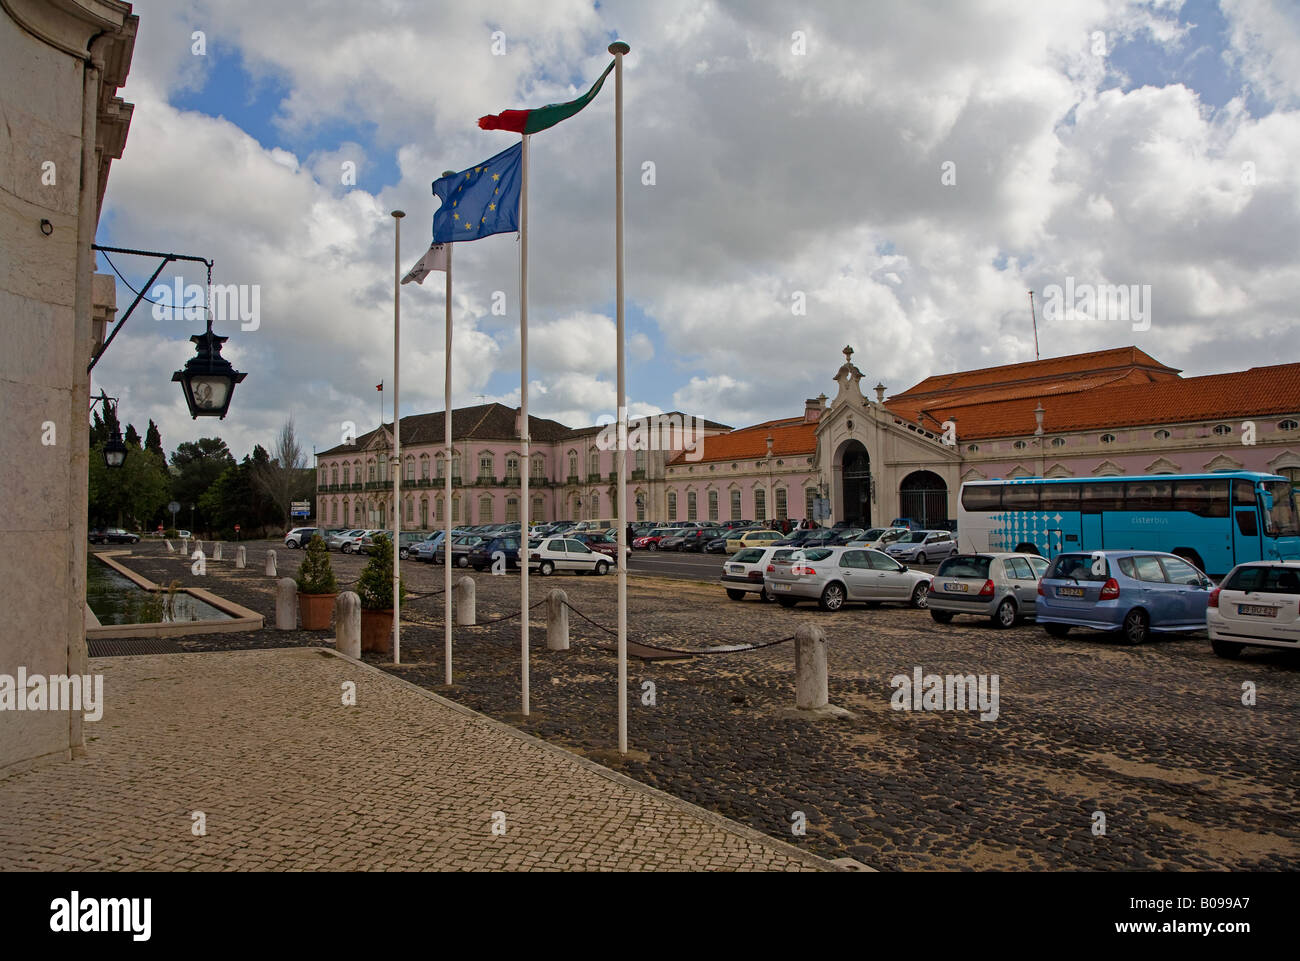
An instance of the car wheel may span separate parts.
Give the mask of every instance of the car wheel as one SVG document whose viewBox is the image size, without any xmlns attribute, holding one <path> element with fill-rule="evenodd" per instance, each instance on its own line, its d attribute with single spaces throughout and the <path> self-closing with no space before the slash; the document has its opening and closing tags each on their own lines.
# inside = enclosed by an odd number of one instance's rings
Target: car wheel
<svg viewBox="0 0 1300 961">
<path fill-rule="evenodd" d="M 404 550 L 399 550 L 399 559 L 407 559 L 409 555 L 408 550 L 402 549 Z"/>
<path fill-rule="evenodd" d="M 656 551 L 658 548 L 657 544 L 651 543 L 646 546 L 647 551 Z"/>
<path fill-rule="evenodd" d="M 1005 629 L 1014 626 L 1017 616 L 1017 608 L 1015 602 L 1010 598 L 1006 598 L 999 605 L 990 619 L 996 628 Z"/>
<path fill-rule="evenodd" d="M 482 572 L 484 568 L 480 565 L 476 564 L 472 568 L 477 572 Z"/>
<path fill-rule="evenodd" d="M 746 592 L 736 589 L 726 589 L 726 593 L 729 599 L 733 601 L 743 601 Z"/>
<path fill-rule="evenodd" d="M 793 608 L 797 602 L 795 598 L 781 596 L 777 598 L 777 603 L 784 608 Z"/>
<path fill-rule="evenodd" d="M 922 565 L 926 563 L 926 554 L 923 552 L 919 552 L 916 557 L 916 561 L 915 561 L 918 565 Z"/>
<path fill-rule="evenodd" d="M 1149 637 L 1149 618 L 1145 611 L 1135 608 L 1125 616 L 1122 627 L 1122 633 L 1125 643 L 1133 646 L 1143 644 Z"/>
<path fill-rule="evenodd" d="M 1054 623 L 1047 623 L 1043 625 L 1048 635 L 1055 638 L 1063 638 L 1067 636 L 1072 626 L 1069 625 Z"/>
<path fill-rule="evenodd" d="M 463 568 L 467 567 L 469 562 L 466 556 L 462 555 L 462 556 L 456 559 L 456 566 Z"/>
<path fill-rule="evenodd" d="M 1211 644 L 1213 651 L 1217 656 L 1228 659 L 1236 659 L 1240 657 L 1244 649 L 1244 645 L 1238 643 L 1215 640 L 1211 640 Z"/>
<path fill-rule="evenodd" d="M 550 576 L 554 571 L 554 564 L 550 561 L 542 561 L 539 565 L 539 574 L 543 576 Z"/>
<path fill-rule="evenodd" d="M 918 609 L 926 609 L 928 606 L 928 597 L 929 589 L 928 582 L 920 582 L 915 586 L 910 599 L 911 606 Z"/>
<path fill-rule="evenodd" d="M 352 554 L 352 548 L 350 544 L 344 544 L 341 549 L 344 554 Z"/>
<path fill-rule="evenodd" d="M 598 576 L 603 576 L 607 574 L 609 566 L 605 561 L 598 561 L 595 568 L 595 574 Z"/>
<path fill-rule="evenodd" d="M 823 610 L 830 612 L 836 612 L 842 607 L 845 600 L 845 592 L 843 587 L 837 583 L 831 583 L 825 587 L 819 600 L 819 604 Z"/>
<path fill-rule="evenodd" d="M 765 587 L 760 593 L 759 596 L 760 601 L 766 603 L 770 603 L 775 600 L 774 596 L 769 593 Z"/>
<path fill-rule="evenodd" d="M 934 621 L 941 624 L 946 624 L 951 622 L 954 616 L 953 612 L 930 609 L 929 612 Z"/>
</svg>

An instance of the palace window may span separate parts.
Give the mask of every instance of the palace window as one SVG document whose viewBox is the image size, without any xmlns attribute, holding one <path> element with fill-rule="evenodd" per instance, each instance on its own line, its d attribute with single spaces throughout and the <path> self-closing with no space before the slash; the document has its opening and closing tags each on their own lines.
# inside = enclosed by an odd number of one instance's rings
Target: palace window
<svg viewBox="0 0 1300 961">
<path fill-rule="evenodd" d="M 589 458 L 589 472 L 593 475 L 597 475 L 600 473 L 599 464 L 599 451 L 594 448 L 590 451 Z"/>
<path fill-rule="evenodd" d="M 350 478 L 350 465 L 346 463 L 343 466 L 342 481 L 344 485 L 348 485 L 351 483 Z"/>
<path fill-rule="evenodd" d="M 697 520 L 697 496 L 696 492 L 692 491 L 687 493 L 687 520 L 693 521 Z"/>
<path fill-rule="evenodd" d="M 506 459 L 506 475 L 507 479 L 516 481 L 520 479 L 520 463 L 518 455 L 508 455 Z"/>
<path fill-rule="evenodd" d="M 541 455 L 537 455 L 532 458 L 532 477 L 542 481 L 545 477 L 545 458 Z"/>
<path fill-rule="evenodd" d="M 1057 437 L 1052 439 L 1051 446 L 1056 447 L 1065 447 L 1067 442 L 1065 438 L 1061 437 Z"/>
<path fill-rule="evenodd" d="M 1026 449 L 1028 445 L 1026 441 L 1022 440 L 1018 440 L 1013 443 L 1013 448 L 1017 450 L 1021 450 Z"/>
<path fill-rule="evenodd" d="M 719 509 L 718 492 L 711 489 L 708 493 L 708 519 L 712 522 L 717 522 L 719 519 Z"/>
<path fill-rule="evenodd" d="M 776 517 L 783 520 L 787 518 L 787 492 L 785 488 L 778 488 L 775 492 L 775 497 Z"/>
<path fill-rule="evenodd" d="M 576 451 L 570 451 L 568 455 L 568 477 L 578 477 L 578 459 Z"/>
<path fill-rule="evenodd" d="M 368 482 L 375 482 L 376 478 L 376 466 L 374 460 L 367 462 L 368 474 Z"/>
<path fill-rule="evenodd" d="M 493 454 L 481 454 L 479 461 L 479 480 L 495 481 L 495 466 Z"/>
<path fill-rule="evenodd" d="M 1170 439 L 1172 435 L 1170 431 L 1165 429 L 1154 431 L 1154 439 L 1162 441 Z"/>
<path fill-rule="evenodd" d="M 737 489 L 733 489 L 730 493 L 730 504 L 731 520 L 738 521 L 742 519 L 742 506 L 741 491 Z"/>
<path fill-rule="evenodd" d="M 1104 444 L 1110 444 L 1116 442 L 1116 435 L 1108 433 L 1100 436 L 1100 442 Z"/>
<path fill-rule="evenodd" d="M 514 497 L 508 497 L 506 501 L 506 513 L 505 522 L 520 522 L 520 502 L 518 498 Z"/>
<path fill-rule="evenodd" d="M 1278 429 L 1282 431 L 1294 431 L 1300 428 L 1300 422 L 1294 419 L 1285 419 L 1278 423 Z"/>
<path fill-rule="evenodd" d="M 430 464 L 428 454 L 422 454 L 420 460 L 420 475 L 423 480 L 428 480 L 430 476 Z"/>
<path fill-rule="evenodd" d="M 755 520 L 764 522 L 767 518 L 766 507 L 766 491 L 761 488 L 757 488 L 754 493 L 755 505 Z"/>
<path fill-rule="evenodd" d="M 805 518 L 810 520 L 814 517 L 815 511 L 816 490 L 810 487 L 805 489 Z"/>
<path fill-rule="evenodd" d="M 675 492 L 670 491 L 667 495 L 667 521 L 675 521 L 677 518 L 677 496 Z"/>
<path fill-rule="evenodd" d="M 646 467 L 646 451 L 638 449 L 634 453 L 634 470 L 639 471 L 645 471 Z"/>
<path fill-rule="evenodd" d="M 334 465 L 331 470 L 331 483 L 337 487 L 338 481 L 338 466 Z"/>
<path fill-rule="evenodd" d="M 408 457 L 405 462 L 405 480 L 410 481 L 415 481 L 415 462 L 413 458 Z"/>
</svg>

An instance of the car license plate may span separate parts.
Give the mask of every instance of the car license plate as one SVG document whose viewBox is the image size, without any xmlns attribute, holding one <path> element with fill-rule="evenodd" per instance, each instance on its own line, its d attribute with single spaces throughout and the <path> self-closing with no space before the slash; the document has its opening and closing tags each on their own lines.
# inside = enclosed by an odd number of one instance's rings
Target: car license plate
<svg viewBox="0 0 1300 961">
<path fill-rule="evenodd" d="M 787 584 L 774 584 L 773 587 L 775 591 L 782 592 L 787 592 L 791 590 L 791 585 Z"/>
<path fill-rule="evenodd" d="M 949 582 L 944 582 L 943 587 L 944 591 L 949 593 L 964 592 L 969 592 L 969 585 L 961 583 Z"/>
<path fill-rule="evenodd" d="M 1273 617 L 1277 617 L 1277 608 L 1258 605 L 1238 605 L 1238 614 L 1243 615 Z"/>
<path fill-rule="evenodd" d="M 732 573 L 743 573 L 743 565 L 733 564 L 728 566 Z"/>
<path fill-rule="evenodd" d="M 1080 587 L 1057 587 L 1057 596 L 1062 597 L 1074 597 L 1081 598 L 1085 596 L 1085 590 Z"/>
</svg>

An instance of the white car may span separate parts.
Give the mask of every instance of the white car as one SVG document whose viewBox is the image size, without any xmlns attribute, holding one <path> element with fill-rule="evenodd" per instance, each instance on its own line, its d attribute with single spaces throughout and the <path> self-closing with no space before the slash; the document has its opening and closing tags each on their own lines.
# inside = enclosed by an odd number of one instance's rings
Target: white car
<svg viewBox="0 0 1300 961">
<path fill-rule="evenodd" d="M 1213 650 L 1220 657 L 1237 658 L 1247 644 L 1296 650 L 1300 645 L 1300 561 L 1260 561 L 1237 565 L 1210 594 L 1207 611 L 1207 627 Z"/>
<path fill-rule="evenodd" d="M 773 561 L 765 574 L 766 589 L 784 607 L 791 607 L 803 600 L 816 600 L 824 611 L 839 611 L 846 602 L 862 601 L 872 605 L 886 601 L 897 601 L 919 608 L 927 607 L 930 574 L 910 570 L 882 551 L 834 546 L 807 549 L 799 556 Z"/>
<path fill-rule="evenodd" d="M 322 533 L 319 528 L 309 527 L 301 527 L 290 530 L 285 538 L 285 547 L 289 549 L 305 549 L 312 536 Z"/>
<path fill-rule="evenodd" d="M 778 559 L 788 559 L 797 548 L 768 546 L 744 548 L 723 563 L 720 581 L 726 590 L 727 596 L 734 601 L 743 600 L 748 593 L 758 593 L 760 601 L 769 602 L 775 599 L 767 590 L 764 579 L 769 564 Z"/>
<path fill-rule="evenodd" d="M 376 529 L 365 529 L 358 533 L 354 532 L 350 532 L 339 539 L 339 550 L 346 554 L 362 553 L 364 549 L 362 544 L 363 538 L 382 532 Z"/>
<path fill-rule="evenodd" d="M 849 542 L 846 546 L 879 550 L 884 550 L 889 546 L 910 533 L 910 529 L 903 527 L 890 527 L 886 528 L 872 528 L 866 531 L 861 535 Z"/>
<path fill-rule="evenodd" d="M 543 576 L 566 570 L 575 572 L 602 575 L 607 574 L 613 560 L 605 554 L 593 551 L 580 541 L 562 537 L 543 538 L 538 544 L 530 543 L 528 564 L 530 572 L 535 569 Z"/>
</svg>

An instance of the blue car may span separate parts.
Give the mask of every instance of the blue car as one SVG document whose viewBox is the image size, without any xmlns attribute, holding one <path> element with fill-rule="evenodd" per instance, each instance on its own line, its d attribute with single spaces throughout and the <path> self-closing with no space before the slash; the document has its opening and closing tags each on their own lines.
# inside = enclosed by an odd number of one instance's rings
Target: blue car
<svg viewBox="0 0 1300 961">
<path fill-rule="evenodd" d="M 1163 552 L 1131 550 L 1105 550 L 1088 553 L 1061 553 L 1039 582 L 1035 619 L 1053 637 L 1064 637 L 1073 626 L 1107 632 L 1120 632 L 1126 644 L 1143 644 L 1152 633 L 1185 632 L 1204 628 L 1212 584 L 1207 576 L 1181 557 Z"/>
</svg>

